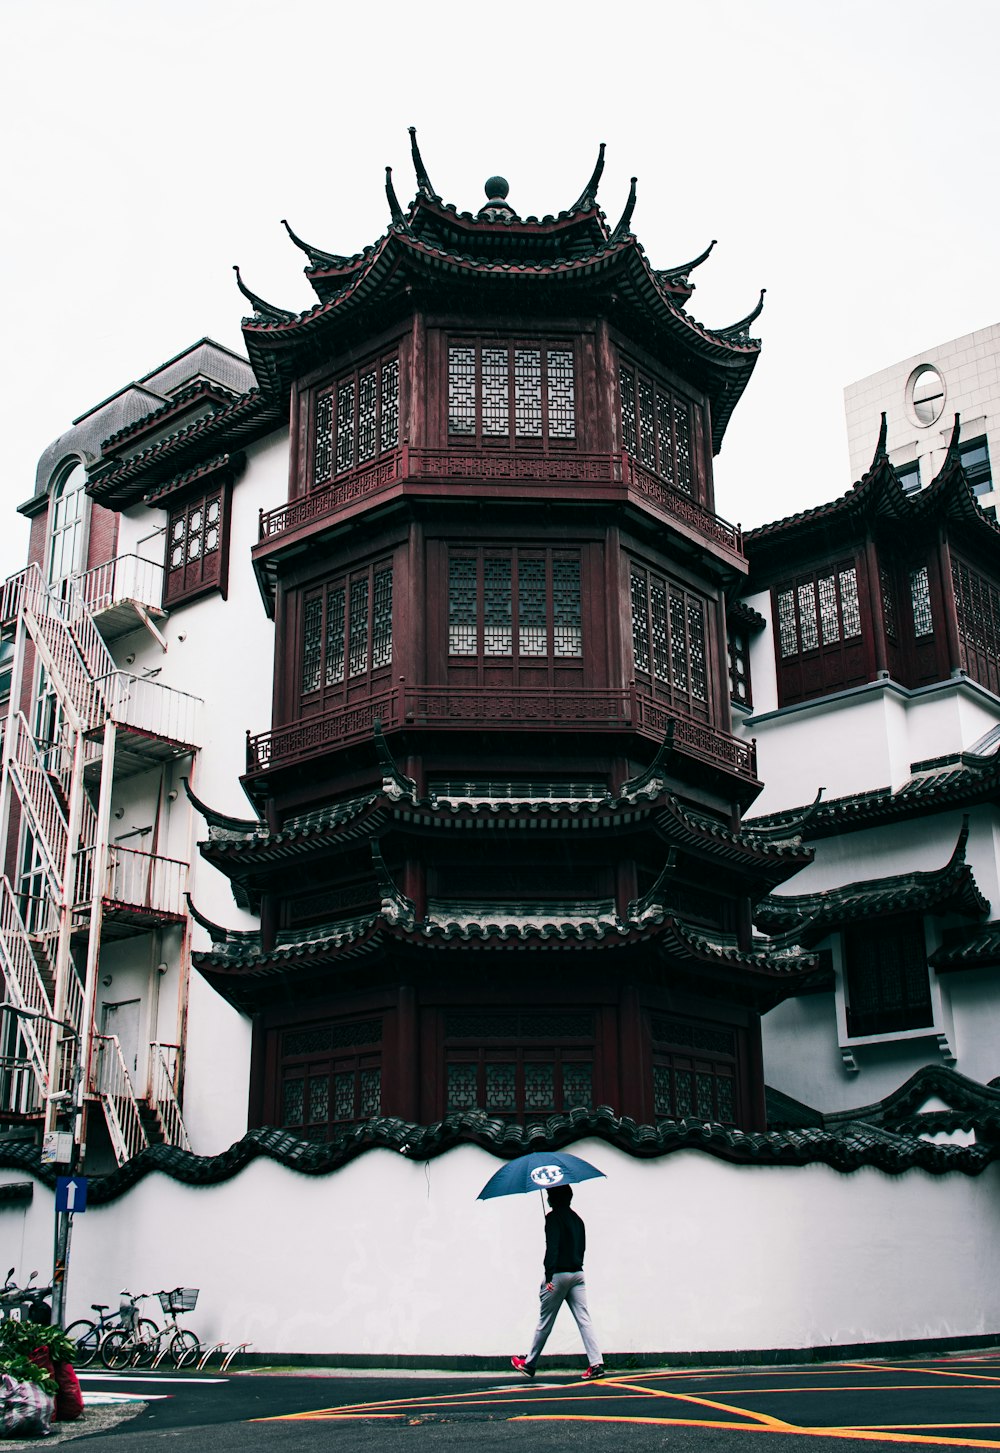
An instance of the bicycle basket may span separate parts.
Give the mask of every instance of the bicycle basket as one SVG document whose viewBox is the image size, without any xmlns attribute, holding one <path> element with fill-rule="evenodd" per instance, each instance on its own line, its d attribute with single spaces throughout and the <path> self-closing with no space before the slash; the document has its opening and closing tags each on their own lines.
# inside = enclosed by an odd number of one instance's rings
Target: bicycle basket
<svg viewBox="0 0 1000 1453">
<path fill-rule="evenodd" d="M 176 1288 L 168 1292 L 159 1292 L 159 1299 L 163 1313 L 173 1314 L 195 1310 L 200 1289 L 190 1288 Z"/>
</svg>

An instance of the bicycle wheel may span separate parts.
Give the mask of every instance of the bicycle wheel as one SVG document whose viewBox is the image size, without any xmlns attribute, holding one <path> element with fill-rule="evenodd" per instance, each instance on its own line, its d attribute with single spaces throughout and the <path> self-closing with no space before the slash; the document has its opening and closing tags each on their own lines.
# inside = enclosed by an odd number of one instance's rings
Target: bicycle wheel
<svg viewBox="0 0 1000 1453">
<path fill-rule="evenodd" d="M 76 1350 L 71 1364 L 75 1367 L 85 1367 L 93 1363 L 98 1354 L 100 1343 L 100 1330 L 96 1324 L 86 1319 L 80 1319 L 69 1326 L 66 1330 L 66 1336 L 75 1342 Z"/>
<path fill-rule="evenodd" d="M 197 1359 L 201 1345 L 197 1335 L 188 1329 L 178 1330 L 170 1344 L 168 1355 L 177 1368 L 193 1365 Z"/>
<path fill-rule="evenodd" d="M 131 1335 L 123 1330 L 109 1332 L 103 1340 L 100 1346 L 100 1354 L 102 1362 L 108 1369 L 115 1370 L 128 1366 L 135 1350 L 135 1344 Z"/>
<path fill-rule="evenodd" d="M 140 1318 L 137 1323 L 134 1334 L 134 1348 L 133 1359 L 134 1365 L 141 1367 L 149 1366 L 154 1360 L 160 1344 L 160 1330 L 151 1319 Z"/>
</svg>

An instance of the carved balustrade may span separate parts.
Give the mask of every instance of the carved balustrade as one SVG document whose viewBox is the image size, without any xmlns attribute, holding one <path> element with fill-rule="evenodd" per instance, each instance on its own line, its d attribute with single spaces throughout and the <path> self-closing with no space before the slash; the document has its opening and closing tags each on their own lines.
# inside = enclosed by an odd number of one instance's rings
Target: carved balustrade
<svg viewBox="0 0 1000 1453">
<path fill-rule="evenodd" d="M 743 556 L 741 531 L 637 464 L 629 455 L 570 452 L 560 454 L 523 451 L 464 451 L 457 449 L 425 449 L 406 446 L 275 509 L 260 513 L 259 540 L 269 543 L 303 527 L 333 516 L 354 504 L 405 483 L 444 484 L 451 482 L 474 488 L 481 485 L 495 490 L 535 483 L 558 493 L 571 494 L 582 486 L 613 499 L 629 491 L 736 554 Z"/>
<path fill-rule="evenodd" d="M 370 737 L 378 720 L 385 730 L 413 729 L 507 731 L 520 726 L 554 731 L 597 732 L 632 730 L 660 741 L 673 721 L 675 749 L 751 781 L 756 779 L 756 747 L 709 725 L 680 715 L 653 697 L 635 690 L 593 689 L 488 688 L 440 686 L 396 688 L 369 698 L 247 738 L 247 774 L 252 776 L 301 761 Z"/>
</svg>

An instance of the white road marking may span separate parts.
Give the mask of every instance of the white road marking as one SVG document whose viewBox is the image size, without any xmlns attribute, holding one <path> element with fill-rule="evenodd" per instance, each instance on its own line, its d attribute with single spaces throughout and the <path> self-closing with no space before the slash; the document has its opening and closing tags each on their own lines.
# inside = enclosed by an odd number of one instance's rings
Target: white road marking
<svg viewBox="0 0 1000 1453">
<path fill-rule="evenodd" d="M 228 1378 L 173 1377 L 161 1375 L 157 1373 L 144 1374 L 127 1374 L 111 1372 L 92 1373 L 86 1370 L 78 1370 L 77 1374 L 80 1381 L 145 1382 L 143 1383 L 167 1384 L 174 1383 L 208 1385 L 224 1384 L 228 1382 Z"/>
</svg>

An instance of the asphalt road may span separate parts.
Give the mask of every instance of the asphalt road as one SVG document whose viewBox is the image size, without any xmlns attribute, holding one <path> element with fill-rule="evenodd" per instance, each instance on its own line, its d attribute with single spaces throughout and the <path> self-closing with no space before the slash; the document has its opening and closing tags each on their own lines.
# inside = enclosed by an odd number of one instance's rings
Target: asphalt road
<svg viewBox="0 0 1000 1453">
<path fill-rule="evenodd" d="M 872 1453 L 873 1443 L 900 1450 L 936 1447 L 1000 1449 L 1000 1355 L 991 1354 L 909 1362 L 854 1362 L 774 1368 L 668 1369 L 608 1376 L 607 1381 L 587 1385 L 574 1376 L 541 1376 L 531 1383 L 515 1375 L 395 1374 L 360 1375 L 352 1373 L 201 1375 L 81 1375 L 84 1389 L 153 1398 L 140 1416 L 109 1433 L 86 1438 L 87 1453 L 161 1453 L 166 1444 L 221 1453 L 282 1453 L 336 1445 L 338 1453 L 401 1448 L 407 1453 L 468 1449 L 473 1443 L 542 1453 L 611 1448 L 670 1449 L 680 1453 L 728 1453 L 775 1444 L 775 1453 L 818 1453 L 817 1444 Z"/>
</svg>

